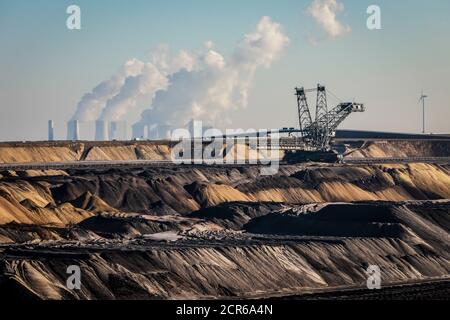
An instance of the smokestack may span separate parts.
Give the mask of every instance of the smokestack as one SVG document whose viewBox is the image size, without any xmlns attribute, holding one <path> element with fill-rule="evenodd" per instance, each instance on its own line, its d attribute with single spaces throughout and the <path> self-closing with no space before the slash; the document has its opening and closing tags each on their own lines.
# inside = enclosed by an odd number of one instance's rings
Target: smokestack
<svg viewBox="0 0 450 320">
<path fill-rule="evenodd" d="M 48 141 L 54 141 L 54 122 L 53 120 L 49 120 L 48 123 Z"/>
<path fill-rule="evenodd" d="M 67 123 L 67 139 L 72 141 L 76 141 L 79 140 L 79 121 L 77 120 L 72 120 Z"/>
<path fill-rule="evenodd" d="M 96 122 L 95 133 L 95 140 L 98 141 L 107 141 L 109 133 L 108 132 L 108 123 L 105 121 L 101 120 L 97 120 Z"/>
</svg>

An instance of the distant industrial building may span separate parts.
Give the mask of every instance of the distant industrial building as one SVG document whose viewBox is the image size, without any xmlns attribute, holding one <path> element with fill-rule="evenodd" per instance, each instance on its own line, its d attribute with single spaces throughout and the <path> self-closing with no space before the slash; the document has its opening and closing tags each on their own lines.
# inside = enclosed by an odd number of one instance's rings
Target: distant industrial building
<svg viewBox="0 0 450 320">
<path fill-rule="evenodd" d="M 171 139 L 172 126 L 168 125 L 151 125 L 139 122 L 132 126 L 132 135 L 133 139 L 138 139 L 161 140 L 167 140 Z"/>
<path fill-rule="evenodd" d="M 90 136 L 93 135 L 96 141 L 111 141 L 113 140 L 124 141 L 129 139 L 127 123 L 126 121 L 114 121 L 96 120 L 94 127 L 91 122 L 81 122 L 78 120 L 72 120 L 67 123 L 67 140 L 74 141 L 80 140 L 80 127 L 82 127 L 83 131 Z M 166 140 L 171 140 L 174 129 L 171 125 L 165 124 L 153 124 L 138 122 L 133 125 L 131 135 L 133 139 Z M 209 130 L 213 129 L 211 125 L 206 125 L 201 121 L 192 120 L 182 128 L 190 134 L 187 137 L 201 138 L 213 134 Z M 48 138 L 50 141 L 54 140 L 54 122 L 50 119 L 48 122 Z M 95 133 L 92 131 L 95 127 Z M 85 126 L 89 124 L 89 128 Z"/>
<path fill-rule="evenodd" d="M 108 124 L 106 121 L 102 120 L 97 120 L 95 124 L 95 140 L 98 141 L 107 141 L 108 139 L 109 132 L 108 131 Z"/>
<path fill-rule="evenodd" d="M 132 126 L 132 138 L 135 139 L 146 139 L 148 136 L 148 127 L 147 125 L 140 122 L 136 123 Z"/>
<path fill-rule="evenodd" d="M 172 134 L 175 129 L 173 126 L 166 124 L 155 124 L 138 122 L 132 126 L 132 138 L 135 139 L 163 140 L 169 140 L 172 138 Z M 192 120 L 181 129 L 188 130 L 189 136 L 185 138 L 191 137 L 200 138 L 206 135 L 211 135 L 213 127 L 209 125 L 205 125 L 205 122 Z"/>
<path fill-rule="evenodd" d="M 171 137 L 171 133 L 172 129 L 171 126 L 167 125 L 157 125 L 148 130 L 148 139 L 153 140 L 169 140 Z"/>
<path fill-rule="evenodd" d="M 127 140 L 127 125 L 126 121 L 111 121 L 113 122 L 109 122 L 109 140 Z"/>
<path fill-rule="evenodd" d="M 54 141 L 55 137 L 54 136 L 54 121 L 52 120 L 48 120 L 48 141 Z"/>
<path fill-rule="evenodd" d="M 77 120 L 72 120 L 67 123 L 67 140 L 74 141 L 76 141 L 80 139 L 79 121 Z"/>
</svg>

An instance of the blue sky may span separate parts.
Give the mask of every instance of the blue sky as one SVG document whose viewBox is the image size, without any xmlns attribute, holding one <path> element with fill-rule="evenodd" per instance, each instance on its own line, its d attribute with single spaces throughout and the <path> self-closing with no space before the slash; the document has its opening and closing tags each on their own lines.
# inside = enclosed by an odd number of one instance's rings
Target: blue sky
<svg viewBox="0 0 450 320">
<path fill-rule="evenodd" d="M 58 138 L 64 138 L 65 123 L 72 115 L 80 98 L 103 80 L 115 74 L 123 63 L 130 58 L 147 59 L 150 50 L 160 43 L 167 43 L 173 51 L 181 49 L 197 50 L 208 40 L 214 41 L 216 50 L 226 57 L 231 54 L 237 42 L 246 34 L 252 31 L 262 16 L 268 16 L 283 26 L 284 33 L 290 38 L 290 44 L 278 60 L 267 69 L 259 69 L 252 83 L 247 109 L 226 115 L 232 119 L 232 126 L 242 128 L 274 128 L 297 125 L 296 104 L 292 91 L 295 86 L 313 87 L 319 81 L 342 99 L 356 99 L 366 104 L 367 113 L 354 115 L 343 124 L 344 128 L 414 132 L 421 130 L 421 115 L 418 100 L 422 88 L 429 95 L 427 127 L 434 132 L 450 132 L 450 39 L 450 0 L 425 1 L 421 0 L 358 1 L 342 0 L 345 9 L 338 17 L 339 21 L 351 27 L 351 33 L 334 39 L 321 39 L 314 45 L 309 41 L 310 37 L 321 38 L 321 31 L 312 18 L 304 12 L 313 0 L 303 1 L 236 0 L 220 1 L 207 0 L 115 1 L 0 0 L 0 140 L 37 140 L 46 138 L 46 120 L 55 119 Z M 82 13 L 82 30 L 72 31 L 66 29 L 66 7 L 72 3 L 80 6 Z M 366 27 L 366 8 L 372 4 L 380 5 L 382 15 L 382 30 L 369 31 Z M 130 122 L 136 119 L 144 106 L 139 106 L 130 113 Z"/>
</svg>

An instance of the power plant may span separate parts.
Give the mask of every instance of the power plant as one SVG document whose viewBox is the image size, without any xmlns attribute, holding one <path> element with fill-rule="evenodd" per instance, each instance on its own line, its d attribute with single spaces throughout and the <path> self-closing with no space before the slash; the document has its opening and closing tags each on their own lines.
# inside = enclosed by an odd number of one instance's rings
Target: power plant
<svg viewBox="0 0 450 320">
<path fill-rule="evenodd" d="M 123 141 L 128 139 L 127 134 L 127 123 L 124 121 L 111 121 L 97 120 L 95 123 L 95 141 L 106 141 L 119 140 Z M 71 141 L 75 141 L 80 140 L 80 124 L 86 124 L 76 120 L 72 120 L 67 123 L 67 140 Z M 48 141 L 55 141 L 54 128 L 54 124 L 53 120 L 48 120 Z M 91 124 L 88 121 L 87 124 Z"/>
<path fill-rule="evenodd" d="M 326 87 L 318 84 L 316 88 L 307 89 L 303 87 L 295 88 L 295 94 L 297 98 L 298 120 L 299 128 L 285 128 L 278 130 L 265 130 L 258 132 L 232 135 L 232 137 L 243 137 L 248 138 L 255 135 L 259 138 L 265 136 L 270 137 L 274 134 L 288 134 L 288 137 L 280 138 L 278 145 L 279 149 L 312 152 L 327 152 L 331 150 L 330 145 L 338 127 L 352 112 L 365 112 L 364 104 L 352 102 L 342 102 L 334 107 L 328 107 Z M 95 141 L 127 140 L 127 125 L 125 121 L 114 121 L 96 120 L 95 125 Z M 172 126 L 164 124 L 152 125 L 139 122 L 132 126 L 132 139 L 168 140 L 171 136 Z M 192 138 L 199 139 L 205 138 L 205 133 L 213 126 L 196 126 L 193 119 L 187 123 L 186 128 Z M 80 121 L 72 120 L 67 123 L 67 140 L 75 141 L 80 139 Z M 316 103 L 314 111 L 310 110 L 307 97 L 307 93 L 316 93 Z M 48 138 L 51 142 L 55 139 L 53 120 L 48 121 Z M 426 96 L 422 95 L 421 99 L 424 100 Z"/>
</svg>

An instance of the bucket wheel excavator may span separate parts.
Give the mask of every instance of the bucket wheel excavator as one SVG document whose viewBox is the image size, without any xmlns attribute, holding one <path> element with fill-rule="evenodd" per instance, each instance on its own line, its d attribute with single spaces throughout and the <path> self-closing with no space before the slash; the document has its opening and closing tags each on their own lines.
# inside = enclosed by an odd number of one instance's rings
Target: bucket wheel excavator
<svg viewBox="0 0 450 320">
<path fill-rule="evenodd" d="M 302 147 L 296 150 L 287 150 L 283 160 L 289 163 L 293 163 L 309 161 L 322 162 L 338 162 L 342 161 L 342 155 L 331 148 L 331 141 L 335 135 L 338 126 L 353 112 L 365 112 L 364 104 L 352 102 L 341 102 L 336 106 L 330 109 L 328 108 L 326 88 L 319 84 L 315 89 L 296 88 L 299 123 L 299 130 L 292 128 L 291 133 L 295 132 L 301 136 L 297 138 Z M 312 92 L 317 92 L 314 122 L 308 105 L 307 94 Z"/>
<path fill-rule="evenodd" d="M 316 88 L 312 89 L 296 88 L 296 94 L 297 98 L 300 132 L 305 144 L 310 151 L 330 151 L 330 144 L 331 140 L 335 135 L 336 130 L 341 123 L 353 112 L 365 112 L 364 104 L 352 102 L 346 102 L 340 103 L 335 107 L 328 111 L 326 88 L 319 84 Z M 307 99 L 306 94 L 310 92 L 317 92 L 315 115 L 315 119 L 313 122 Z"/>
</svg>

